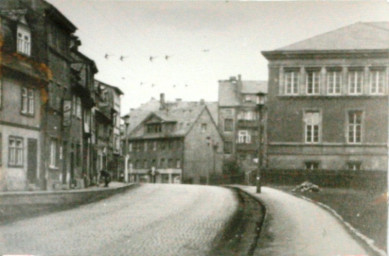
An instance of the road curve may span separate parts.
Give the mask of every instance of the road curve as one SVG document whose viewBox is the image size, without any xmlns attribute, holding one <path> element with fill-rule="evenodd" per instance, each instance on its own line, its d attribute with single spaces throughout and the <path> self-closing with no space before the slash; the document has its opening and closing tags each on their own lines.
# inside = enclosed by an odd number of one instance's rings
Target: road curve
<svg viewBox="0 0 389 256">
<path fill-rule="evenodd" d="M 232 216 L 238 205 L 232 191 L 224 188 L 207 186 L 146 184 L 140 187 L 98 202 L 73 209 L 13 223 L 0 227 L 0 254 L 69 255 L 190 255 L 206 255 L 211 248 L 213 240 L 222 229 L 227 220 Z"/>
<path fill-rule="evenodd" d="M 351 236 L 346 230 L 341 223 L 325 210 L 315 204 L 278 190 L 266 187 L 262 187 L 262 193 L 258 194 L 255 193 L 255 187 L 248 187 L 240 186 L 241 189 L 252 194 L 263 202 L 266 208 L 267 214 L 267 220 L 259 241 L 259 244 L 254 255 L 259 256 L 273 256 L 277 255 L 290 256 L 313 256 L 362 255 L 369 255 Z"/>
</svg>

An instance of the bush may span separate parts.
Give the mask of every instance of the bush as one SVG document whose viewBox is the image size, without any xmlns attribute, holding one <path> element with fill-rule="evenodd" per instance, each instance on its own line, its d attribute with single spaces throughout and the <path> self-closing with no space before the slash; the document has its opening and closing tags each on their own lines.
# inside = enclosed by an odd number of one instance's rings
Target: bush
<svg viewBox="0 0 389 256">
<path fill-rule="evenodd" d="M 226 159 L 223 163 L 223 174 L 225 182 L 226 183 L 236 184 L 243 183 L 244 181 L 244 173 L 241 167 L 236 159 Z"/>
</svg>

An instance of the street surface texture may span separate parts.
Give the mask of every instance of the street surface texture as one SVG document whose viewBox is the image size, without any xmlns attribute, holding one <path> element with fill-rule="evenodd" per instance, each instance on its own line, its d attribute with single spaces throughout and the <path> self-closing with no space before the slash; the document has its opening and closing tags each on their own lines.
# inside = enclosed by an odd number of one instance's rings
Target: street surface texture
<svg viewBox="0 0 389 256">
<path fill-rule="evenodd" d="M 345 229 L 340 222 L 325 210 L 314 204 L 278 190 L 266 187 L 262 187 L 262 193 L 256 194 L 256 187 L 239 186 L 241 189 L 254 195 L 262 201 L 266 209 L 265 225 L 262 228 L 262 232 L 254 255 L 263 256 L 293 256 L 308 256 L 365 255 L 369 255 L 352 237 Z"/>
<path fill-rule="evenodd" d="M 213 242 L 237 209 L 237 202 L 234 194 L 231 190 L 219 187 L 188 185 L 146 184 L 137 188 L 101 201 L 97 203 L 86 205 L 70 210 L 54 213 L 9 224 L 0 227 L 0 254 L 69 255 L 203 255 L 207 255 L 211 249 Z"/>
</svg>

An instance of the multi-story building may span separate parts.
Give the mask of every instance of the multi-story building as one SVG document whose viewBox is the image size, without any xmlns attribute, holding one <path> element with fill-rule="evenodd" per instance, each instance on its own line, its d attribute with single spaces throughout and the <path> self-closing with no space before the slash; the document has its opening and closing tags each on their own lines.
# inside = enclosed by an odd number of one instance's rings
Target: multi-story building
<svg viewBox="0 0 389 256">
<path fill-rule="evenodd" d="M 96 97 L 97 105 L 94 111 L 95 120 L 96 142 L 96 152 L 95 165 L 97 170 L 101 170 L 104 169 L 110 172 L 114 179 L 118 179 L 122 161 L 121 157 L 120 138 L 120 96 L 124 93 L 118 88 L 99 81 L 95 80 L 94 84 Z"/>
<path fill-rule="evenodd" d="M 129 170 L 130 180 L 138 182 L 181 183 L 186 183 L 205 184 L 210 182 L 211 177 L 221 174 L 222 156 L 222 140 L 216 124 L 205 102 L 186 102 L 179 100 L 175 102 L 166 102 L 162 93 L 159 104 L 148 104 L 145 111 L 131 111 L 129 115 L 126 119 L 127 129 L 132 126 L 132 130 L 128 131 L 123 144 L 128 148 L 124 149 L 127 156 Z M 131 122 L 138 124 L 131 126 Z"/>
<path fill-rule="evenodd" d="M 43 174 L 41 169 L 42 163 L 41 157 L 42 149 L 42 142 L 41 138 L 43 109 L 42 104 L 46 99 L 46 89 L 49 79 L 49 72 L 45 65 L 39 65 L 39 50 L 37 45 L 31 44 L 31 38 L 37 38 L 31 34 L 30 23 L 31 15 L 24 8 L 12 11 L 1 10 L 0 15 L 0 31 L 1 35 L 0 62 L 0 181 L 0 190 L 17 190 L 34 189 L 41 185 L 40 179 Z"/>
<path fill-rule="evenodd" d="M 269 61 L 269 80 L 267 133 L 268 141 L 268 167 L 272 169 L 285 169 L 376 170 L 386 171 L 388 167 L 388 96 L 389 62 L 389 22 L 360 22 L 271 51 L 261 52 Z"/>
<path fill-rule="evenodd" d="M 83 115 L 87 115 L 94 103 L 90 90 L 94 75 L 97 71 L 93 61 L 80 53 L 76 47 L 81 43 L 74 35 L 76 28 L 69 20 L 52 5 L 43 0 L 1 0 L 0 5 L 0 14 L 2 18 L 2 55 L 1 63 L 7 73 L 2 74 L 2 90 L 7 94 L 7 98 L 2 97 L 4 113 L 1 113 L 1 123 L 7 126 L 2 129 L 2 155 L 7 157 L 7 161 L 2 161 L 7 168 L 2 168 L 3 184 L 2 189 L 35 189 L 39 187 L 45 189 L 58 189 L 85 186 L 88 170 L 87 166 L 89 145 L 85 138 L 88 133 Z M 16 169 L 9 173 L 7 169 Z"/>
<path fill-rule="evenodd" d="M 226 160 L 231 159 L 235 159 L 243 170 L 248 174 L 257 169 L 258 165 L 257 158 L 258 160 L 260 112 L 257 105 L 258 97 L 258 93 L 267 93 L 267 81 L 256 81 L 242 80 L 240 75 L 233 77 L 227 80 L 219 80 L 218 108 L 219 128 L 224 140 L 224 157 Z"/>
</svg>

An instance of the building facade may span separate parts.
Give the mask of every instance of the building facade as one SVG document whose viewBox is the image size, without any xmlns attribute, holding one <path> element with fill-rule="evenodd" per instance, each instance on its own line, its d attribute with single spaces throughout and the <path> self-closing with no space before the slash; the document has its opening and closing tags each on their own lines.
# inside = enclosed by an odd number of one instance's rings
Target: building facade
<svg viewBox="0 0 389 256">
<path fill-rule="evenodd" d="M 122 170 L 122 166 L 121 162 L 123 161 L 121 157 L 120 138 L 120 97 L 123 93 L 120 89 L 97 80 L 95 80 L 94 83 L 96 102 L 96 106 L 94 110 L 95 127 L 94 128 L 96 136 L 95 142 L 96 144 L 95 149 L 96 153 L 95 158 L 95 162 L 96 170 L 100 171 L 103 169 L 109 171 L 113 179 L 119 179 L 120 174 L 120 170 Z"/>
<path fill-rule="evenodd" d="M 216 124 L 205 102 L 185 102 L 178 100 L 175 102 L 165 102 L 163 93 L 158 105 L 150 104 L 158 108 L 156 109 L 147 104 L 147 111 L 133 111 L 126 117 L 128 128 L 131 122 L 138 122 L 136 126 L 132 130 L 128 131 L 123 145 L 126 145 L 125 151 L 130 181 L 140 182 L 208 184 L 212 176 L 221 175 L 222 155 L 222 140 L 217 128 Z M 141 119 L 135 114 L 142 115 Z"/>
<path fill-rule="evenodd" d="M 385 22 L 370 23 L 357 23 L 272 51 L 262 52 L 269 62 L 268 126 L 267 132 L 268 142 L 268 168 L 273 169 L 317 169 L 340 170 L 387 170 L 388 157 L 388 92 L 389 58 L 389 23 Z"/>
<path fill-rule="evenodd" d="M 0 190 L 27 190 L 44 189 L 51 190 L 60 189 L 81 188 L 96 183 L 98 172 L 101 168 L 104 155 L 100 152 L 101 144 L 105 144 L 104 153 L 120 157 L 119 122 L 113 123 L 113 116 L 120 116 L 120 90 L 107 85 L 106 91 L 95 88 L 94 76 L 97 72 L 95 62 L 77 50 L 81 42 L 74 34 L 77 28 L 52 5 L 43 0 L 0 0 L 1 34 L 1 54 L 0 65 L 1 69 L 0 92 Z M 101 122 L 99 111 L 107 118 L 103 119 L 104 129 L 102 135 L 96 124 Z"/>
<path fill-rule="evenodd" d="M 232 77 L 227 80 L 223 80 L 219 81 L 218 109 L 219 127 L 220 131 L 223 136 L 224 144 L 224 156 L 225 160 L 233 159 L 236 160 L 247 175 L 247 179 L 249 179 L 249 174 L 258 168 L 259 131 L 259 127 L 261 118 L 260 111 L 258 107 L 258 93 L 267 93 L 267 81 L 248 81 L 242 80 L 240 75 L 237 77 Z M 262 139 L 264 139 L 264 129 L 262 129 Z"/>
</svg>

